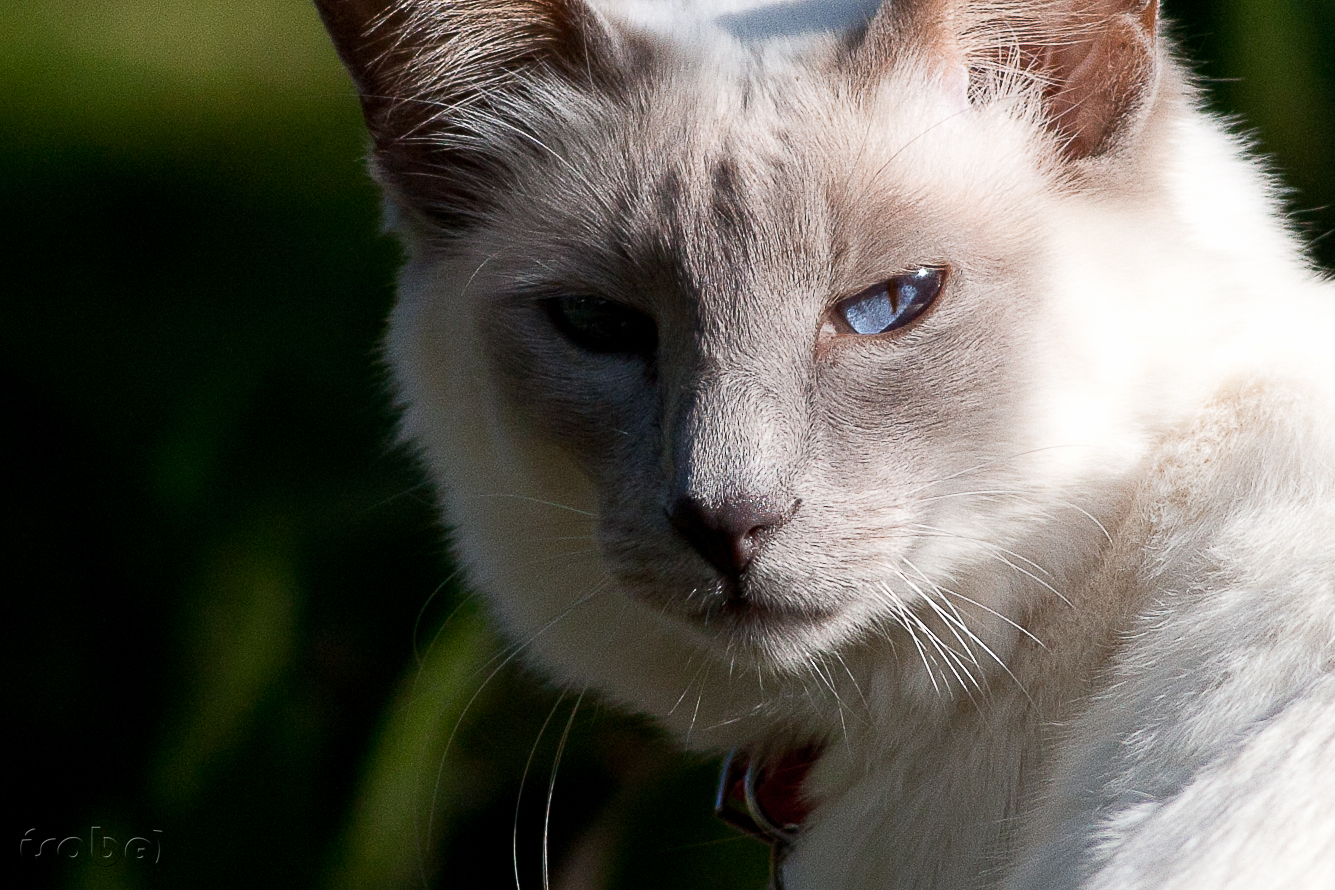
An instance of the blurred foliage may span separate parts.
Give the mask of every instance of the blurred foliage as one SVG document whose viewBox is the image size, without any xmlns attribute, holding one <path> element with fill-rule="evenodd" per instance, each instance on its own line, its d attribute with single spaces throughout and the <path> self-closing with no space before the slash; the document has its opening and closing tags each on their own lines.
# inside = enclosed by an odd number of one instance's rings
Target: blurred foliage
<svg viewBox="0 0 1335 890">
<path fill-rule="evenodd" d="M 638 722 L 543 686 L 517 668 L 453 580 L 422 479 L 392 443 L 392 418 L 377 349 L 398 251 L 377 233 L 377 197 L 363 170 L 364 139 L 354 95 L 306 0 L 26 0 L 0 11 L 0 249 L 5 277 L 0 343 L 7 453 L 4 550 L 11 606 L 11 837 L 88 837 L 93 825 L 119 841 L 161 830 L 161 861 L 95 869 L 84 860 L 21 862 L 24 887 L 478 887 L 540 886 L 545 825 L 554 873 L 606 874 L 617 888 L 758 887 L 765 854 L 707 818 L 713 766 L 680 758 Z M 1198 59 L 1216 109 L 1241 115 L 1293 186 L 1292 208 L 1325 263 L 1335 260 L 1335 212 L 1335 6 L 1327 0 L 1167 0 L 1184 51 Z"/>
</svg>

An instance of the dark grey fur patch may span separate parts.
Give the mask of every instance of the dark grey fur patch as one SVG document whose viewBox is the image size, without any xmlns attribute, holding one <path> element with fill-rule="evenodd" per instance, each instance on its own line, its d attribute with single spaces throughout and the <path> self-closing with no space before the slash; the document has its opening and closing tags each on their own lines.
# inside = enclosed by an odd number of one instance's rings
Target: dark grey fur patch
<svg viewBox="0 0 1335 890">
<path fill-rule="evenodd" d="M 712 189 L 710 206 L 712 215 L 719 226 L 738 239 L 737 243 L 744 248 L 751 227 L 746 200 L 737 164 L 733 159 L 724 157 L 713 162 L 710 178 Z"/>
</svg>

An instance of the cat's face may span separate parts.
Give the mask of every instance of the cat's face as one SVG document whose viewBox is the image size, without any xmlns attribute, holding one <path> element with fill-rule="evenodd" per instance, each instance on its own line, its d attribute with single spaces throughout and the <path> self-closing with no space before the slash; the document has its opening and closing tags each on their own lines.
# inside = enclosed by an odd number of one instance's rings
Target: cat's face
<svg viewBox="0 0 1335 890">
<path fill-rule="evenodd" d="M 925 583 L 918 572 L 960 512 L 996 517 L 992 499 L 960 492 L 1016 486 L 1005 464 L 980 474 L 969 469 L 1021 449 L 1016 428 L 1026 395 L 1026 318 L 1035 312 L 1030 215 L 1042 188 L 1014 157 L 1029 159 L 1022 143 L 997 153 L 997 139 L 1021 140 L 919 86 L 911 113 L 890 114 L 891 99 L 873 99 L 870 114 L 839 98 L 828 82 L 808 87 L 782 75 L 707 85 L 678 77 L 658 85 L 648 108 L 676 107 L 669 128 L 647 114 L 606 119 L 560 145 L 577 178 L 561 162 L 543 168 L 496 211 L 469 259 L 487 263 L 452 313 L 477 336 L 517 437 L 531 450 L 558 449 L 578 466 L 597 505 L 594 533 L 603 567 L 619 595 L 659 611 L 730 653 L 794 662 L 859 632 L 884 628 Z"/>
<path fill-rule="evenodd" d="M 561 673 L 598 682 L 662 714 L 691 672 L 710 661 L 778 677 L 899 634 L 930 620 L 937 634 L 982 635 L 997 647 L 1012 580 L 1031 575 L 1015 541 L 1049 517 L 1040 489 L 1060 477 L 1050 459 L 1052 394 L 1035 345 L 1049 337 L 1050 244 L 1042 235 L 1061 171 L 1059 141 L 1022 108 L 969 102 L 968 73 L 931 53 L 902 52 L 873 66 L 845 41 L 826 39 L 796 55 L 689 46 L 622 49 L 623 68 L 605 92 L 551 86 L 509 153 L 503 176 L 450 238 L 433 241 L 428 214 L 418 214 L 390 343 L 406 402 L 407 426 L 443 483 L 461 554 L 517 633 Z M 967 598 L 952 590 L 964 577 L 998 575 Z M 401 201 L 405 190 L 392 153 L 384 166 Z"/>
</svg>

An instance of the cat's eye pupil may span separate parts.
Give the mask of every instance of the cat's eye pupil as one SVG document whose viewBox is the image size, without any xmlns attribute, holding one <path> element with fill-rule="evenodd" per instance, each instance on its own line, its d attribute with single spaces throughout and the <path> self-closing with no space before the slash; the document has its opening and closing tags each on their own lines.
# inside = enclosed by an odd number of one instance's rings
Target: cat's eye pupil
<svg viewBox="0 0 1335 890">
<path fill-rule="evenodd" d="M 861 292 L 837 304 L 834 311 L 836 327 L 849 334 L 868 336 L 885 333 L 907 325 L 924 312 L 934 301 L 940 292 L 946 276 L 946 269 L 937 267 L 921 267 L 893 277 Z"/>
<path fill-rule="evenodd" d="M 644 313 L 618 302 L 594 296 L 572 295 L 550 298 L 544 301 L 548 313 L 558 331 L 575 345 L 586 351 L 598 354 L 652 355 L 657 345 L 657 329 L 652 319 Z"/>
<path fill-rule="evenodd" d="M 871 293 L 849 302 L 843 306 L 844 318 L 854 333 L 868 335 L 880 333 L 888 329 L 895 319 L 895 309 L 887 287 L 881 287 Z"/>
</svg>

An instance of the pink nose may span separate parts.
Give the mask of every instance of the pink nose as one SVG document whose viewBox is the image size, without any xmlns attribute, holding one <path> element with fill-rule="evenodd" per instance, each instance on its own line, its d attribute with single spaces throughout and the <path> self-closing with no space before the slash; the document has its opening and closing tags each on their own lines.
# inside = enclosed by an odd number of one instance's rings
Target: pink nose
<svg viewBox="0 0 1335 890">
<path fill-rule="evenodd" d="M 774 510 L 764 499 L 748 497 L 731 498 L 715 504 L 706 504 L 692 495 L 680 495 L 668 508 L 668 517 L 671 523 L 699 554 L 726 578 L 735 581 L 745 572 L 768 536 L 788 521 L 798 505 L 795 501 L 785 513 Z"/>
</svg>

